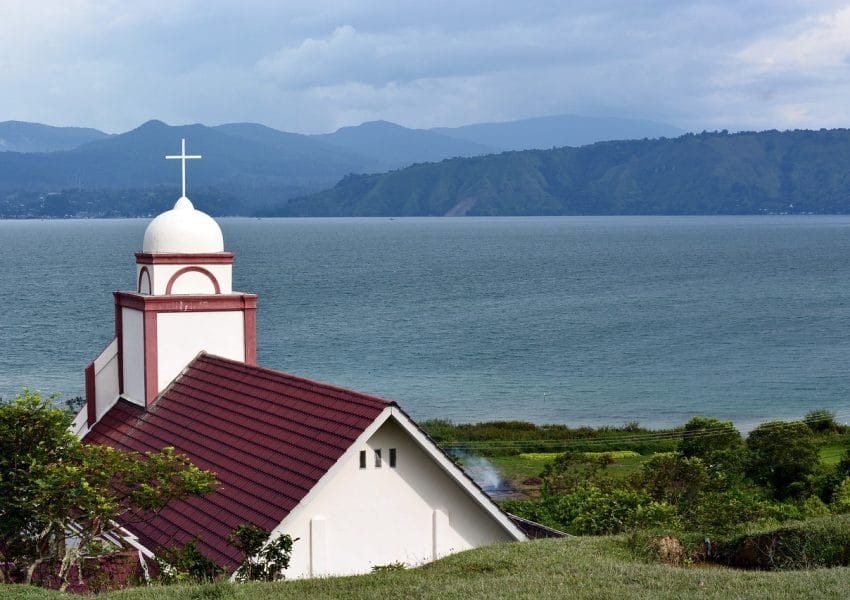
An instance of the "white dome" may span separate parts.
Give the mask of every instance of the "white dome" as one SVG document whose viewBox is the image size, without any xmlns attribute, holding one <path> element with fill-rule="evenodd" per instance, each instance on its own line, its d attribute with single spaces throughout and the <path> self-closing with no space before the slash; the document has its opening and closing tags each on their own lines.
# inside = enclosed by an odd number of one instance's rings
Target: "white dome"
<svg viewBox="0 0 850 600">
<path fill-rule="evenodd" d="M 220 227 L 214 219 L 205 213 L 195 209 L 189 199 L 184 196 L 177 201 L 174 208 L 159 215 L 150 222 L 144 233 L 143 252 L 153 254 L 171 253 L 190 254 L 223 252 L 223 237 Z"/>
</svg>

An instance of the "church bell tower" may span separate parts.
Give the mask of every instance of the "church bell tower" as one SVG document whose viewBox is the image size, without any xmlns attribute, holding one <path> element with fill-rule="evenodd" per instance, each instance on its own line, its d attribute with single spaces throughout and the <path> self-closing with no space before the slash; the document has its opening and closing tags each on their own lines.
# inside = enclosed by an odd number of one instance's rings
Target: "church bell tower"
<svg viewBox="0 0 850 600">
<path fill-rule="evenodd" d="M 232 267 L 234 254 L 225 251 L 220 227 L 209 215 L 197 210 L 186 196 L 185 160 L 200 159 L 200 155 L 186 155 L 184 139 L 181 154 L 165 158 L 182 160 L 183 192 L 174 207 L 153 219 L 145 230 L 142 252 L 136 253 L 136 290 L 115 292 L 115 338 L 86 369 L 87 424 L 90 428 L 120 397 L 146 408 L 200 351 L 252 364 L 256 364 L 256 295 L 232 291 Z"/>
</svg>

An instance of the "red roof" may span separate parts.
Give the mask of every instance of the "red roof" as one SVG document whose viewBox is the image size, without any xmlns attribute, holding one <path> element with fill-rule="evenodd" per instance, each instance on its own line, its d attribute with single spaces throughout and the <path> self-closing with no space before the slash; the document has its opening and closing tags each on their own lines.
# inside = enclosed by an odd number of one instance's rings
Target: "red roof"
<svg viewBox="0 0 850 600">
<path fill-rule="evenodd" d="M 196 357 L 147 410 L 121 398 L 85 436 L 87 442 L 106 444 L 119 449 L 145 452 L 171 446 L 188 457 L 196 466 L 215 472 L 221 486 L 208 497 L 172 502 L 149 522 L 129 527 L 148 548 L 181 545 L 198 535 L 200 551 L 221 566 L 233 571 L 244 558 L 225 541 L 229 533 L 241 523 L 251 523 L 269 530 L 278 525 L 386 407 L 396 406 L 394 402 L 203 353 Z"/>
</svg>

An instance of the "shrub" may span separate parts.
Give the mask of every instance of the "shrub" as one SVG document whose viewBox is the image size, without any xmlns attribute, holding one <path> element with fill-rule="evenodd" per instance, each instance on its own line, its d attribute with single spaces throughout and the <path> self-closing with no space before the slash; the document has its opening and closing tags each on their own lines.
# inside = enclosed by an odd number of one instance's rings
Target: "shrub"
<svg viewBox="0 0 850 600">
<path fill-rule="evenodd" d="M 804 423 L 775 421 L 762 424 L 749 433 L 746 444 L 750 451 L 748 474 L 758 483 L 769 486 L 775 498 L 782 499 L 801 495 L 806 489 L 805 479 L 820 461 L 811 430 Z"/>
<path fill-rule="evenodd" d="M 685 515 L 691 510 L 699 495 L 707 487 L 709 480 L 708 472 L 702 460 L 696 456 L 690 458 L 671 453 L 656 455 L 642 465 L 642 471 L 635 477 L 635 482 L 640 489 L 645 490 L 655 501 L 667 503 L 677 508 L 680 514 Z"/>
<path fill-rule="evenodd" d="M 689 530 L 697 531 L 707 535 L 729 534 L 750 523 L 762 521 L 772 516 L 771 504 L 752 491 L 740 488 L 734 488 L 729 490 L 705 493 L 701 495 L 687 519 L 686 523 Z"/>
<path fill-rule="evenodd" d="M 847 477 L 842 480 L 834 494 L 830 508 L 834 513 L 841 514 L 850 513 L 850 477 Z"/>
<path fill-rule="evenodd" d="M 739 450 L 744 445 L 740 434 L 734 427 L 732 423 L 721 421 L 715 418 L 698 416 L 690 419 L 684 426 L 681 448 L 682 454 L 687 457 L 699 457 L 704 459 L 719 451 L 732 450 Z"/>
<path fill-rule="evenodd" d="M 540 500 L 508 501 L 502 504 L 504 509 L 518 516 L 564 531 L 578 535 L 602 535 L 618 533 L 639 528 L 659 527 L 678 528 L 679 524 L 675 507 L 663 502 L 656 502 L 646 492 L 623 489 L 604 489 L 585 481 L 568 494 L 545 494 Z"/>
<path fill-rule="evenodd" d="M 727 540 L 716 541 L 714 546 L 713 561 L 731 566 L 772 570 L 843 566 L 850 564 L 850 518 L 844 516 L 816 519 L 791 526 L 743 535 Z"/>
<path fill-rule="evenodd" d="M 156 555 L 156 561 L 158 568 L 156 579 L 159 583 L 169 584 L 190 582 L 195 583 L 212 582 L 223 574 L 223 570 L 214 562 L 201 553 L 197 546 L 198 538 L 191 540 L 184 545 L 161 549 Z"/>
<path fill-rule="evenodd" d="M 288 567 L 294 538 L 284 533 L 269 542 L 270 532 L 252 524 L 241 524 L 231 532 L 228 538 L 228 543 L 243 553 L 245 558 L 236 572 L 236 581 L 272 581 L 284 579 L 283 571 Z"/>
<path fill-rule="evenodd" d="M 814 433 L 836 432 L 843 431 L 844 428 L 836 422 L 834 413 L 827 410 L 820 409 L 812 411 L 805 415 L 804 422 Z"/>
</svg>

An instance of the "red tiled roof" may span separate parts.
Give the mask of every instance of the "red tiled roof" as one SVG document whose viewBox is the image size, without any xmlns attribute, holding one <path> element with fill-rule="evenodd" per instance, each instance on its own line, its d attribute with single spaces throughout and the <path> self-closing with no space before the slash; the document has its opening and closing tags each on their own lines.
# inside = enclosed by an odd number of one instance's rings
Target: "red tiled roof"
<svg viewBox="0 0 850 600">
<path fill-rule="evenodd" d="M 396 406 L 394 402 L 203 353 L 196 357 L 147 410 L 122 399 L 86 434 L 85 442 L 105 444 L 124 450 L 145 452 L 171 446 L 188 457 L 196 466 L 215 472 L 221 487 L 209 496 L 171 503 L 150 521 L 128 527 L 151 549 L 185 543 L 197 535 L 201 552 L 221 566 L 233 571 L 243 558 L 225 539 L 238 524 L 251 523 L 270 530 L 278 525 L 386 407 Z"/>
</svg>

